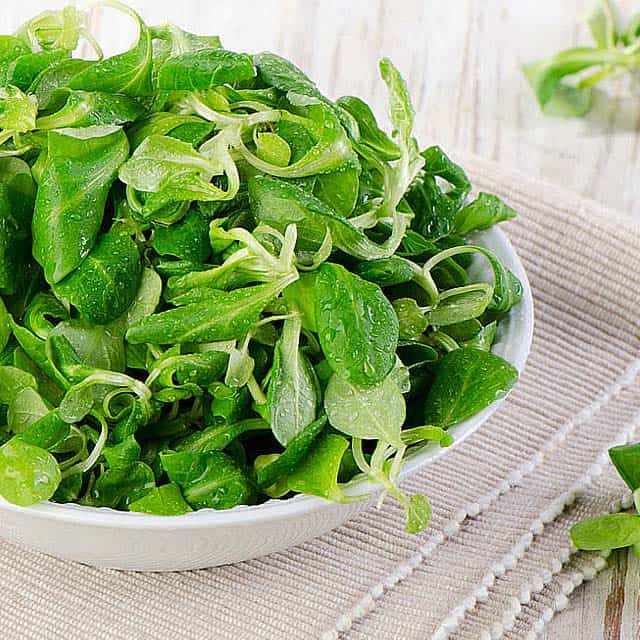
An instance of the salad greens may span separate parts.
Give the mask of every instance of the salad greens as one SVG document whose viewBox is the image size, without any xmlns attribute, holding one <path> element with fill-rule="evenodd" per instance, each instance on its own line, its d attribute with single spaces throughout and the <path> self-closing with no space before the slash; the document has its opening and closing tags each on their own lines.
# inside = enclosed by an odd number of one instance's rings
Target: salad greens
<svg viewBox="0 0 640 640">
<path fill-rule="evenodd" d="M 633 493 L 634 502 L 636 513 L 617 513 L 600 516 L 585 520 L 574 525 L 571 530 L 571 538 L 574 544 L 578 549 L 589 550 L 610 550 L 627 547 L 632 547 L 633 551 L 640 557 L 640 443 L 617 446 L 609 449 L 609 456 L 611 461 L 622 479 Z"/>
<path fill-rule="evenodd" d="M 587 21 L 594 43 L 593 47 L 576 47 L 562 51 L 548 58 L 524 65 L 523 71 L 538 100 L 541 108 L 546 114 L 561 116 L 582 116 L 589 112 L 592 106 L 593 99 L 592 88 L 603 80 L 635 72 L 640 68 L 640 14 L 633 15 L 625 27 L 619 25 L 614 8 L 609 0 L 596 0 Z"/>
<path fill-rule="evenodd" d="M 226 509 L 304 493 L 339 502 L 359 500 L 344 486 L 359 473 L 378 483 L 406 509 L 408 532 L 425 528 L 432 512 L 424 496 L 406 496 L 397 485 L 404 458 L 420 447 L 452 444 L 447 429 L 504 396 L 516 381 L 517 371 L 490 350 L 501 322 L 522 297 L 522 285 L 498 258 L 466 237 L 516 215 L 499 197 L 483 193 L 468 201 L 471 185 L 464 171 L 437 146 L 420 151 L 412 132 L 414 113 L 404 80 L 388 59 L 380 63 L 393 133 L 385 134 L 365 101 L 349 95 L 332 102 L 298 67 L 273 53 L 247 54 L 224 50 L 218 37 L 191 35 L 172 25 L 149 27 L 129 7 L 106 1 L 135 20 L 139 34 L 131 49 L 105 60 L 86 26 L 86 14 L 72 7 L 35 16 L 0 45 L 0 496 L 21 506 L 47 500 L 173 516 L 203 508 Z M 487 283 L 474 280 L 471 263 L 486 260 L 494 274 Z M 98 59 L 80 59 L 72 55 L 81 39 L 89 40 Z"/>
</svg>

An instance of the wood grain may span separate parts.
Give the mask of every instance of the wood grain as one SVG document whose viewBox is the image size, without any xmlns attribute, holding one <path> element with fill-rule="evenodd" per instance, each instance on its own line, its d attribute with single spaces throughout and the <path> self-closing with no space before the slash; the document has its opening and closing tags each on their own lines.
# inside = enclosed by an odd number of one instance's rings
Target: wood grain
<svg viewBox="0 0 640 640">
<path fill-rule="evenodd" d="M 540 178 L 559 184 L 640 218 L 640 99 L 627 80 L 613 83 L 597 94 L 593 111 L 585 119 L 555 119 L 542 116 L 519 68 L 523 64 L 572 45 L 589 42 L 586 28 L 579 23 L 588 1 L 576 0 L 276 0 L 218 0 L 211 2 L 188 0 L 137 0 L 130 2 L 150 22 L 173 21 L 194 32 L 220 34 L 227 48 L 246 51 L 273 50 L 292 59 L 316 80 L 322 91 L 334 97 L 348 93 L 362 96 L 382 114 L 385 107 L 384 91 L 377 73 L 377 60 L 388 55 L 405 75 L 417 109 L 417 134 L 424 145 L 436 143 L 449 150 L 471 151 Z M 640 560 L 620 553 L 613 556 L 608 570 L 572 596 L 572 605 L 552 622 L 544 636 L 545 640 L 640 640 Z M 108 53 L 125 49 L 135 36 L 134 28 L 111 10 L 102 10 L 92 15 L 92 27 Z M 0 17 L 0 32 L 9 33 L 28 15 L 65 3 L 55 0 L 4 0 Z M 617 2 L 626 14 L 638 6 L 631 0 Z"/>
</svg>

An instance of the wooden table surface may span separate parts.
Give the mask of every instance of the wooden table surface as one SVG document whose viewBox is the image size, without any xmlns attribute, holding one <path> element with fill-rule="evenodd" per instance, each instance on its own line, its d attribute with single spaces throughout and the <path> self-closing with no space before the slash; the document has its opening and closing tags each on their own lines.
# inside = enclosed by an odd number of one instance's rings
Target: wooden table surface
<svg viewBox="0 0 640 640">
<path fill-rule="evenodd" d="M 385 109 L 385 94 L 377 73 L 377 59 L 388 55 L 405 75 L 416 105 L 418 138 L 425 145 L 436 143 L 448 150 L 469 151 L 563 186 L 640 218 L 640 99 L 629 82 L 614 83 L 596 97 L 594 110 L 584 119 L 552 119 L 541 115 L 520 71 L 521 64 L 575 44 L 588 42 L 587 30 L 581 23 L 588 0 L 135 0 L 130 3 L 151 23 L 171 21 L 195 32 L 220 34 L 227 48 L 246 51 L 273 50 L 293 60 L 314 78 L 323 92 L 334 97 L 348 93 L 363 96 L 381 114 Z M 640 561 L 622 552 L 611 557 L 610 568 L 573 594 L 569 608 L 557 616 L 543 636 L 546 640 L 597 640 L 640 639 Z M 0 32 L 9 33 L 28 15 L 64 4 L 55 0 L 3 0 L 0 15 Z M 92 26 L 99 39 L 123 50 L 135 35 L 124 20 L 114 21 L 113 12 L 96 11 Z M 640 7 L 633 0 L 619 0 L 624 13 Z"/>
</svg>

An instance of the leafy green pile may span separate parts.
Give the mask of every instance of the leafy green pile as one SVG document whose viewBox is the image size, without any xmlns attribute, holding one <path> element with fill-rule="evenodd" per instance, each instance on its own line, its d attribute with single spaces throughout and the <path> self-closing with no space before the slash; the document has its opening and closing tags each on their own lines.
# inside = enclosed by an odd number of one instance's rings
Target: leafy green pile
<svg viewBox="0 0 640 640">
<path fill-rule="evenodd" d="M 403 79 L 387 59 L 379 64 L 389 95 L 392 137 L 381 131 L 368 105 L 353 96 L 331 101 L 292 63 L 269 52 L 251 56 L 222 49 L 218 38 L 192 35 L 173 26 L 147 27 L 131 9 L 109 2 L 136 20 L 140 37 L 131 49 L 108 59 L 86 60 L 71 57 L 80 37 L 88 37 L 82 13 L 73 8 L 43 13 L 0 42 L 0 220 L 0 316 L 1 496 L 19 506 L 49 500 L 159 514 L 179 514 L 202 508 L 224 509 L 300 492 L 342 502 L 361 498 L 347 495 L 342 484 L 362 472 L 406 507 L 408 531 L 420 531 L 428 522 L 431 509 L 423 496 L 406 497 L 396 485 L 404 456 L 428 442 L 450 445 L 447 428 L 476 413 L 506 393 L 518 376 L 513 367 L 490 352 L 498 323 L 521 298 L 521 283 L 491 252 L 466 242 L 466 235 L 515 216 L 498 197 L 483 193 L 467 204 L 470 185 L 464 171 L 435 146 L 420 153 L 411 132 L 414 115 Z M 490 282 L 477 282 L 467 273 L 474 257 L 488 262 L 494 275 Z"/>
<path fill-rule="evenodd" d="M 617 513 L 598 516 L 578 523 L 571 528 L 571 537 L 574 544 L 578 549 L 587 550 L 600 550 L 605 551 L 628 547 L 632 547 L 634 553 L 640 557 L 640 443 L 617 446 L 609 449 L 609 457 L 621 477 L 633 493 L 634 504 L 637 513 Z"/>
<path fill-rule="evenodd" d="M 640 13 L 633 16 L 624 28 L 619 27 L 613 8 L 608 0 L 597 0 L 587 20 L 595 46 L 571 48 L 539 61 L 525 65 L 523 70 L 544 112 L 550 115 L 567 116 L 583 116 L 591 109 L 593 99 L 592 88 L 605 79 L 640 70 Z"/>
</svg>

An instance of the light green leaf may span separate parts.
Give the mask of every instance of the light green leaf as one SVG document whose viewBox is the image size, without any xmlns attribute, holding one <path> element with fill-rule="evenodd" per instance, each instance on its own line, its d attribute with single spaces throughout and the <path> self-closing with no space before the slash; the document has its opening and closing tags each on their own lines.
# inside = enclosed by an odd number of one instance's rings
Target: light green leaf
<svg viewBox="0 0 640 640">
<path fill-rule="evenodd" d="M 364 439 L 378 439 L 395 446 L 402 447 L 401 430 L 406 414 L 406 405 L 400 389 L 390 376 L 377 385 L 364 387 L 355 385 L 334 374 L 330 380 L 325 393 L 324 404 L 330 424 L 335 428 L 352 437 Z"/>
<path fill-rule="evenodd" d="M 276 344 L 268 397 L 272 431 L 280 444 L 286 446 L 311 423 L 316 419 L 317 393 L 313 371 L 307 359 L 299 348 L 301 325 L 300 316 L 285 320 L 280 340 Z"/>
<path fill-rule="evenodd" d="M 49 499 L 54 493 L 61 480 L 61 473 L 56 460 L 50 453 L 40 448 L 14 438 L 0 447 L 0 494 L 6 500 L 16 505 L 27 506 Z"/>
</svg>

